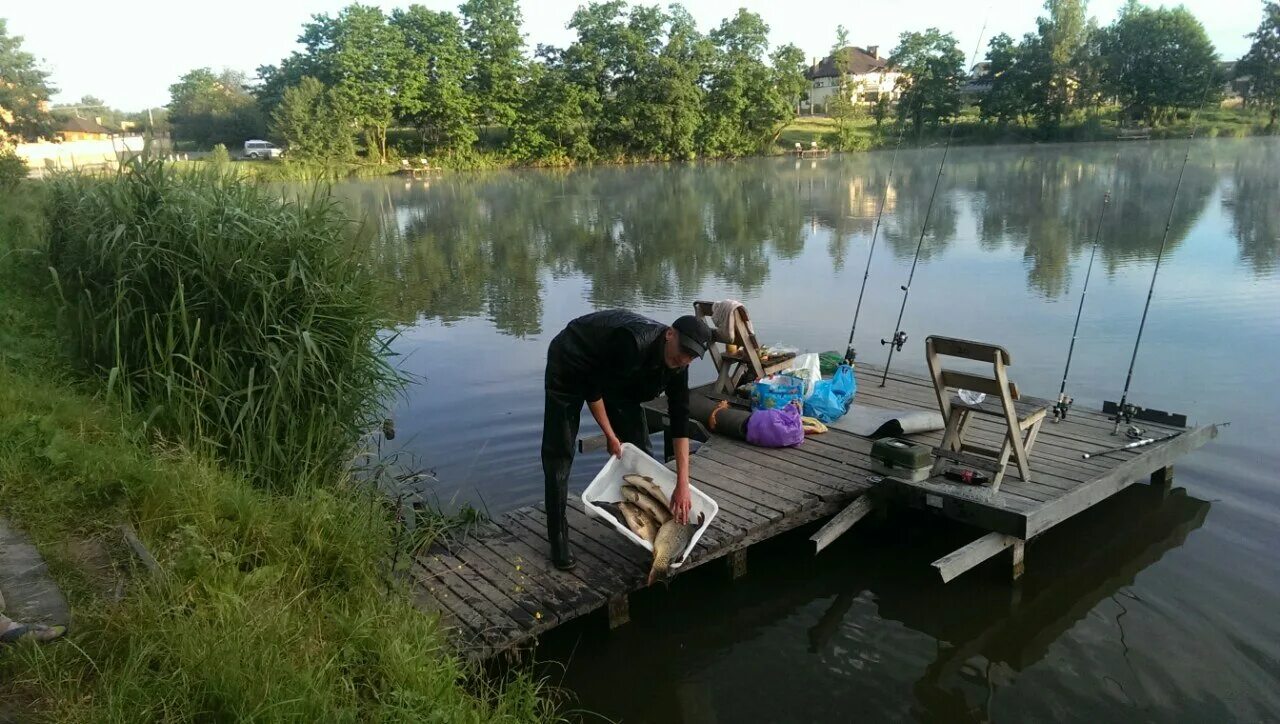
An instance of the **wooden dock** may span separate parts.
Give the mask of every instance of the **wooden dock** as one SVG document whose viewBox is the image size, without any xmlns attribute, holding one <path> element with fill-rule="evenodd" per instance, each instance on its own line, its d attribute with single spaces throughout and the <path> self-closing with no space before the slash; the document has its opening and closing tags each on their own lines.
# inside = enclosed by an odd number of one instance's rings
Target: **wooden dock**
<svg viewBox="0 0 1280 724">
<path fill-rule="evenodd" d="M 1064 423 L 1045 423 L 1031 455 L 1031 482 L 1009 473 L 996 492 L 934 478 L 915 484 L 876 475 L 869 454 L 872 441 L 840 430 L 810 437 L 797 448 L 763 449 L 715 434 L 691 458 L 691 483 L 717 500 L 721 510 L 679 574 L 724 557 L 735 578 L 746 571 L 746 551 L 751 545 L 839 512 L 870 492 L 854 509 L 854 520 L 870 510 L 898 504 L 929 510 L 985 531 L 974 543 L 934 563 L 945 581 L 1006 549 L 1012 549 L 1015 578 L 1021 572 L 1025 543 L 1060 522 L 1147 478 L 1168 485 L 1173 460 L 1208 441 L 1218 433 L 1215 425 L 1186 430 L 1169 440 L 1084 461 L 1080 456 L 1124 441 L 1111 435 L 1112 424 L 1103 414 L 1075 409 Z M 458 645 L 472 658 L 481 659 L 530 644 L 544 631 L 597 610 L 606 610 L 611 627 L 628 621 L 628 594 L 645 586 L 650 554 L 626 540 L 602 521 L 587 517 L 580 500 L 571 492 L 568 515 L 577 566 L 572 572 L 555 571 L 548 562 L 544 507 L 540 504 L 513 510 L 443 541 L 418 555 L 412 568 L 415 600 L 422 608 L 440 613 Z M 859 364 L 855 405 L 937 410 L 932 383 L 924 378 L 896 372 L 879 388 L 879 369 Z M 980 419 L 973 422 L 967 438 L 997 443 L 1001 429 Z M 930 446 L 941 443 L 942 431 L 912 436 Z M 663 399 L 647 406 L 655 423 L 666 412 Z M 1143 424 L 1157 434 L 1176 429 Z"/>
</svg>

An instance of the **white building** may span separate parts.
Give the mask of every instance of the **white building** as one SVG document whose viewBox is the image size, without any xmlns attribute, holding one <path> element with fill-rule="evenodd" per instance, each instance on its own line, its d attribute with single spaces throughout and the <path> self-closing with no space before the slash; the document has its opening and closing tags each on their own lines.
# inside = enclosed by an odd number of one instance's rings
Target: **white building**
<svg viewBox="0 0 1280 724">
<path fill-rule="evenodd" d="M 844 54 L 843 65 L 848 75 L 848 86 L 854 103 L 858 105 L 869 105 L 875 103 L 883 95 L 888 96 L 891 102 L 896 102 L 901 95 L 896 84 L 903 74 L 889 66 L 886 59 L 879 56 L 879 46 L 868 46 L 867 48 L 849 47 L 840 52 Z M 813 111 L 827 112 L 829 103 L 842 86 L 834 54 L 814 63 L 805 73 L 810 85 L 808 101 L 801 104 L 803 108 Z"/>
</svg>

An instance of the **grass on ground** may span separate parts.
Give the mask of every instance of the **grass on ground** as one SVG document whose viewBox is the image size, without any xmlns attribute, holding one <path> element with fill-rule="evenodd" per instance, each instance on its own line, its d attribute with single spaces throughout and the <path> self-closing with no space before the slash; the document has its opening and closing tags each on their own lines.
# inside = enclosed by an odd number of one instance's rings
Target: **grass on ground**
<svg viewBox="0 0 1280 724">
<path fill-rule="evenodd" d="M 65 352 L 55 294 L 47 281 L 42 186 L 30 181 L 0 198 L 0 508 L 34 538 L 73 605 L 72 630 L 65 640 L 43 646 L 30 643 L 0 649 L 0 701 L 21 708 L 21 721 L 537 721 L 552 718 L 550 698 L 538 683 L 518 673 L 497 684 L 465 666 L 449 651 L 434 619 L 414 609 L 399 585 L 389 584 L 388 562 L 399 544 L 396 526 L 381 501 L 343 484 L 309 486 L 286 494 L 272 493 L 244 477 L 157 435 L 144 419 L 105 399 L 101 382 L 74 373 Z M 122 522 L 133 526 L 160 564 L 159 576 L 135 568 L 116 530 Z"/>
</svg>

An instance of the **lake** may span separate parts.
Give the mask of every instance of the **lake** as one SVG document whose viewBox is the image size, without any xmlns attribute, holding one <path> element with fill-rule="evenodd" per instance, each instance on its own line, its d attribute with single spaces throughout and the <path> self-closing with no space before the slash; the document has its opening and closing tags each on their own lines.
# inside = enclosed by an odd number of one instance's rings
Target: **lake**
<svg viewBox="0 0 1280 724">
<path fill-rule="evenodd" d="M 1013 355 L 1012 377 L 1026 393 L 1053 398 L 1059 385 L 1104 193 L 1113 193 L 1102 228 L 1067 387 L 1080 407 L 1119 399 L 1166 222 L 1170 233 L 1134 374 L 1131 402 L 1186 413 L 1194 422 L 1231 421 L 1221 438 L 1179 462 L 1172 496 L 1139 486 L 1029 544 L 1026 579 L 1014 586 L 1002 565 L 979 569 L 944 587 L 927 564 L 974 536 L 959 526 L 910 514 L 864 525 L 815 559 L 803 535 L 783 537 L 752 554 L 749 576 L 731 585 L 712 566 L 635 597 L 630 625 L 607 636 L 595 620 L 557 630 L 539 650 L 545 675 L 573 692 L 572 706 L 615 720 L 664 722 L 885 720 L 1255 720 L 1280 718 L 1280 499 L 1276 375 L 1280 340 L 1280 139 L 1195 141 L 1170 215 L 1186 142 L 953 148 L 929 213 L 942 147 L 819 159 L 769 158 L 710 164 L 511 171 L 344 183 L 336 192 L 378 223 L 376 265 L 390 284 L 398 366 L 418 379 L 393 410 L 398 435 L 382 451 L 437 476 L 433 491 L 446 509 L 468 504 L 495 513 L 542 499 L 539 451 L 545 346 L 570 319 L 594 309 L 626 307 L 666 322 L 691 311 L 692 300 L 734 298 L 747 304 L 762 342 L 818 351 L 844 349 L 879 207 L 884 211 L 855 341 L 861 360 L 883 364 L 918 242 L 919 261 L 902 325 L 909 337 L 893 368 L 923 374 L 925 336 L 939 334 L 1002 343 Z M 571 486 L 580 491 L 604 462 L 599 454 L 578 456 Z M 708 359 L 692 367 L 695 382 L 712 379 Z"/>
</svg>

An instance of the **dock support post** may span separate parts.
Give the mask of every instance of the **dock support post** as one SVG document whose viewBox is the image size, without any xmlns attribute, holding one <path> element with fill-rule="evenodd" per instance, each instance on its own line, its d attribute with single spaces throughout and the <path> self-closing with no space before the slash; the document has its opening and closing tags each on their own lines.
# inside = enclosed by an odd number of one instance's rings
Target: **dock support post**
<svg viewBox="0 0 1280 724">
<path fill-rule="evenodd" d="M 743 548 L 729 553 L 727 558 L 731 579 L 736 580 L 746 575 L 747 569 L 747 549 Z"/>
<path fill-rule="evenodd" d="M 610 597 L 608 601 L 608 617 L 609 629 L 612 630 L 630 622 L 629 611 L 629 596 L 626 594 L 619 594 Z"/>
<path fill-rule="evenodd" d="M 1151 485 L 1159 490 L 1166 495 L 1171 491 L 1174 474 L 1173 465 L 1168 465 L 1157 470 L 1151 473 L 1150 480 Z"/>
<path fill-rule="evenodd" d="M 1015 538 L 1011 547 L 1012 557 L 1012 579 L 1016 581 L 1023 575 L 1025 568 L 1024 561 L 1025 541 Z"/>
</svg>

